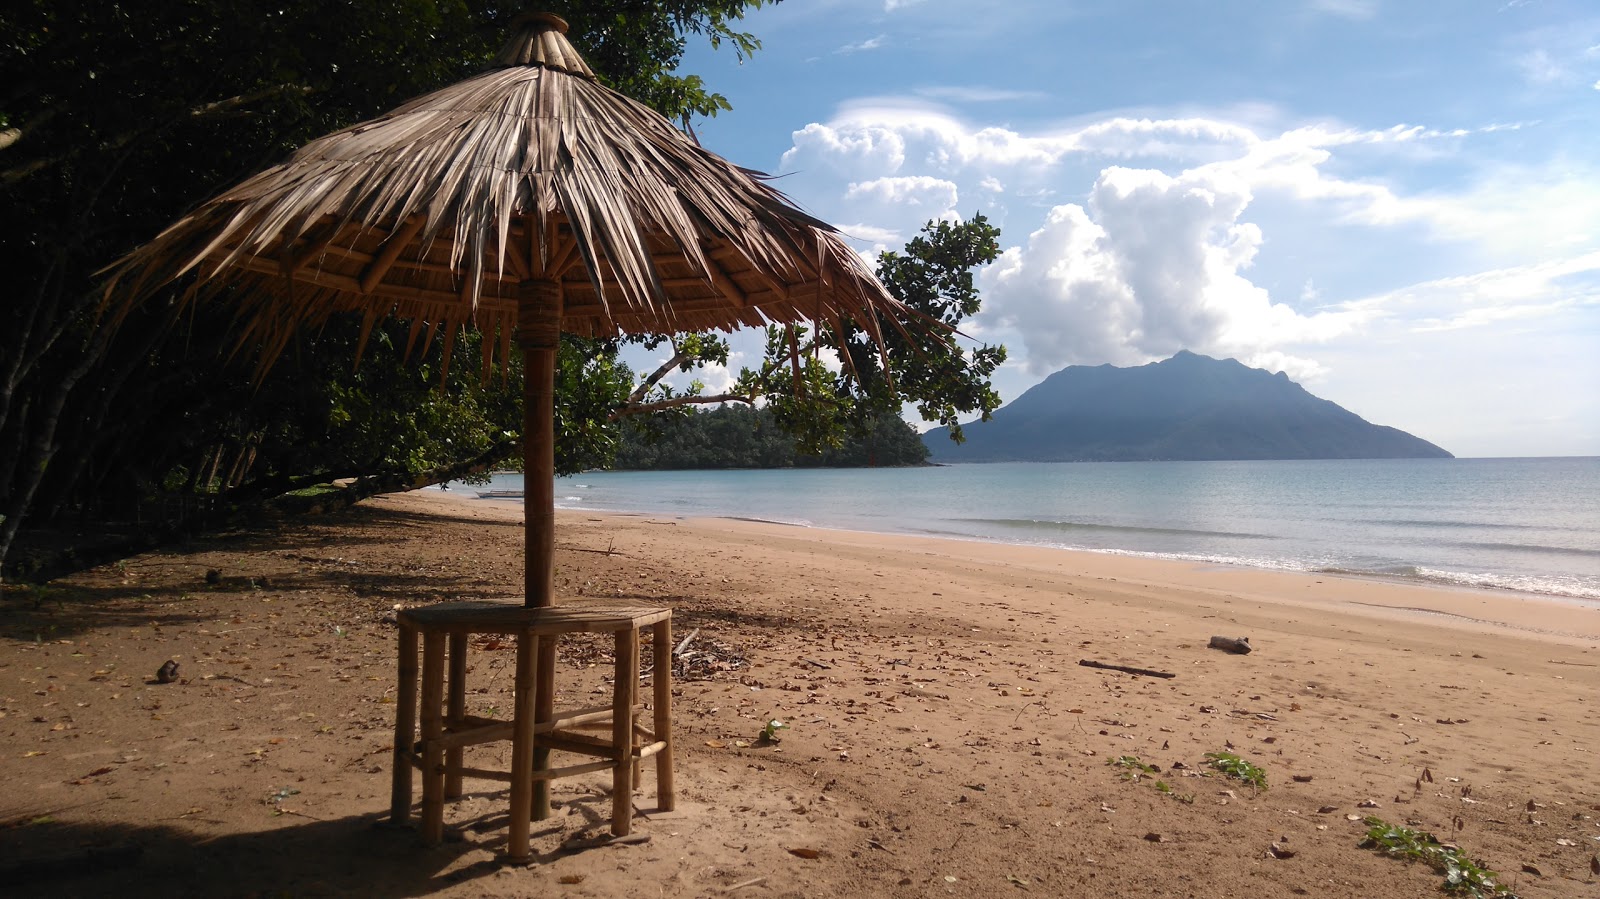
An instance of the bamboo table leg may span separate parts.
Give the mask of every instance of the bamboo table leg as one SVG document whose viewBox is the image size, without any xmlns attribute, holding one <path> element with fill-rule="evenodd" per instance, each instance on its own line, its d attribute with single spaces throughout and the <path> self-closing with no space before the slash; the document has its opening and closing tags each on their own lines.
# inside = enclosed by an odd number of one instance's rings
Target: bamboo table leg
<svg viewBox="0 0 1600 899">
<path fill-rule="evenodd" d="M 398 687 L 396 701 L 396 720 L 394 742 L 390 821 L 399 827 L 407 822 L 412 801 L 413 779 L 412 753 L 414 749 L 418 694 L 418 643 L 416 630 L 402 623 L 399 627 L 398 668 Z"/>
<path fill-rule="evenodd" d="M 671 623 L 670 618 L 653 624 L 654 675 L 653 680 L 654 727 L 655 739 L 666 744 L 656 755 L 656 775 L 657 807 L 660 812 L 672 811 L 675 805 L 673 769 L 673 747 L 671 711 L 672 698 L 673 652 Z"/>
<path fill-rule="evenodd" d="M 615 639 L 615 676 L 612 721 L 612 747 L 614 754 L 612 832 L 617 837 L 627 836 L 631 831 L 633 778 L 632 752 L 634 695 L 638 682 L 637 628 L 616 631 Z"/>
<path fill-rule="evenodd" d="M 546 725 L 554 719 L 555 694 L 555 672 L 557 639 L 552 636 L 543 636 L 538 639 L 538 664 L 535 688 L 535 704 L 532 718 L 537 724 Z M 545 820 L 550 815 L 550 780 L 541 778 L 533 784 L 531 811 L 533 820 Z M 547 747 L 534 747 L 533 752 L 533 769 L 537 772 L 547 772 L 550 767 L 549 759 L 551 750 Z"/>
<path fill-rule="evenodd" d="M 451 633 L 448 640 L 449 648 L 446 711 L 446 720 L 458 726 L 465 712 L 465 696 L 467 637 L 465 633 Z M 464 750 L 461 746 L 448 749 L 445 755 L 444 797 L 448 799 L 459 798 L 462 794 L 462 770 L 464 759 Z"/>
<path fill-rule="evenodd" d="M 532 779 L 534 764 L 534 739 L 536 692 L 535 675 L 541 655 L 541 640 L 530 632 L 518 636 L 514 690 L 511 784 L 507 854 L 512 862 L 526 862 L 530 857 L 530 836 L 535 784 Z"/>
<path fill-rule="evenodd" d="M 424 842 L 432 846 L 443 841 L 443 811 L 444 789 L 443 752 L 438 743 L 442 733 L 442 714 L 445 634 L 431 631 L 423 634 L 423 671 L 421 695 L 421 734 L 424 747 L 422 770 L 423 801 L 422 806 L 422 833 Z"/>
</svg>

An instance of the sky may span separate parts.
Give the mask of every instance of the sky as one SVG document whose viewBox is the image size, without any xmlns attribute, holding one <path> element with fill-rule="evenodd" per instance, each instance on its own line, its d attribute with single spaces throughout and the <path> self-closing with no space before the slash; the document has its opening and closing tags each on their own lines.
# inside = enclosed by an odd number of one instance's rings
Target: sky
<svg viewBox="0 0 1600 899">
<path fill-rule="evenodd" d="M 983 214 L 1001 229 L 1002 258 L 979 273 L 984 308 L 963 330 L 979 341 L 1005 344 L 1011 356 L 993 383 L 1007 401 L 1066 365 L 1142 365 L 1187 350 L 1287 374 L 1309 390 L 1374 422 L 1407 430 L 1461 456 L 1600 455 L 1600 5 L 1574 0 L 1011 0 L 790 0 L 752 12 L 742 25 L 764 45 L 750 59 L 692 43 L 683 67 L 730 100 L 733 110 L 695 124 L 701 144 L 739 164 L 779 176 L 775 184 L 804 209 L 840 227 L 864 256 L 898 248 L 928 221 Z M 730 368 L 758 361 L 759 339 L 739 336 Z M 701 376 L 713 390 L 727 373 L 708 370 Z"/>
</svg>

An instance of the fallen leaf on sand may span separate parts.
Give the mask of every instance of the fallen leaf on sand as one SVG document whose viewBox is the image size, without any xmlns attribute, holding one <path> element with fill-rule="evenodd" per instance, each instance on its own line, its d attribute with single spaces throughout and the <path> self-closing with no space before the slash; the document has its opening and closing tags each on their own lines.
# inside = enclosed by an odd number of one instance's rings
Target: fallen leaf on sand
<svg viewBox="0 0 1600 899">
<path fill-rule="evenodd" d="M 707 747 L 720 749 L 721 748 L 725 748 L 726 744 L 719 740 L 706 740 L 705 743 Z"/>
<path fill-rule="evenodd" d="M 818 859 L 821 854 L 819 850 L 809 847 L 795 847 L 788 850 L 790 854 L 805 859 Z"/>
<path fill-rule="evenodd" d="M 586 879 L 586 875 L 580 874 L 566 874 L 559 877 L 559 883 L 569 885 L 573 885 L 581 883 Z"/>
</svg>

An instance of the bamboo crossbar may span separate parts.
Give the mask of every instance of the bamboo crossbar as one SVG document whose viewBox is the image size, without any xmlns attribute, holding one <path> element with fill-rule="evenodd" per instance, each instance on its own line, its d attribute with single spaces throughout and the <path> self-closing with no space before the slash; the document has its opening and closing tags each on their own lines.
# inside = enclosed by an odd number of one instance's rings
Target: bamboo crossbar
<svg viewBox="0 0 1600 899">
<path fill-rule="evenodd" d="M 445 750 L 511 739 L 514 723 L 469 715 L 456 720 L 446 720 L 445 725 L 448 733 L 436 741 Z M 557 715 L 553 721 L 535 724 L 535 734 L 543 734 L 566 728 L 609 727 L 613 709 L 596 707 Z M 633 710 L 636 716 L 645 710 L 644 704 L 636 704 Z M 636 730 L 647 736 L 654 735 L 636 725 Z"/>
</svg>

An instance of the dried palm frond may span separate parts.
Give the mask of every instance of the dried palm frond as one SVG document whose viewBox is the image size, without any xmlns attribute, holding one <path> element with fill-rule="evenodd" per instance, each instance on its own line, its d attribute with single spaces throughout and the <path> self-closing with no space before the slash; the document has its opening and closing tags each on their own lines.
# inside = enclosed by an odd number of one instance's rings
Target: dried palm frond
<svg viewBox="0 0 1600 899">
<path fill-rule="evenodd" d="M 760 176 L 705 151 L 650 109 L 601 85 L 565 38 L 561 19 L 527 16 L 490 71 L 411 101 L 389 114 L 313 141 L 282 163 L 213 198 L 111 267 L 106 296 L 116 318 L 185 274 L 196 278 L 179 305 L 227 289 L 241 311 L 242 343 L 260 346 L 262 365 L 270 364 L 297 328 L 345 311 L 364 314 L 367 329 L 385 315 L 411 319 L 415 335 L 474 326 L 485 332 L 485 366 L 504 360 L 517 321 L 520 286 L 533 280 L 559 284 L 561 330 L 587 336 L 678 332 L 850 317 L 875 328 L 876 314 L 905 312 L 831 227 L 799 210 Z"/>
</svg>

